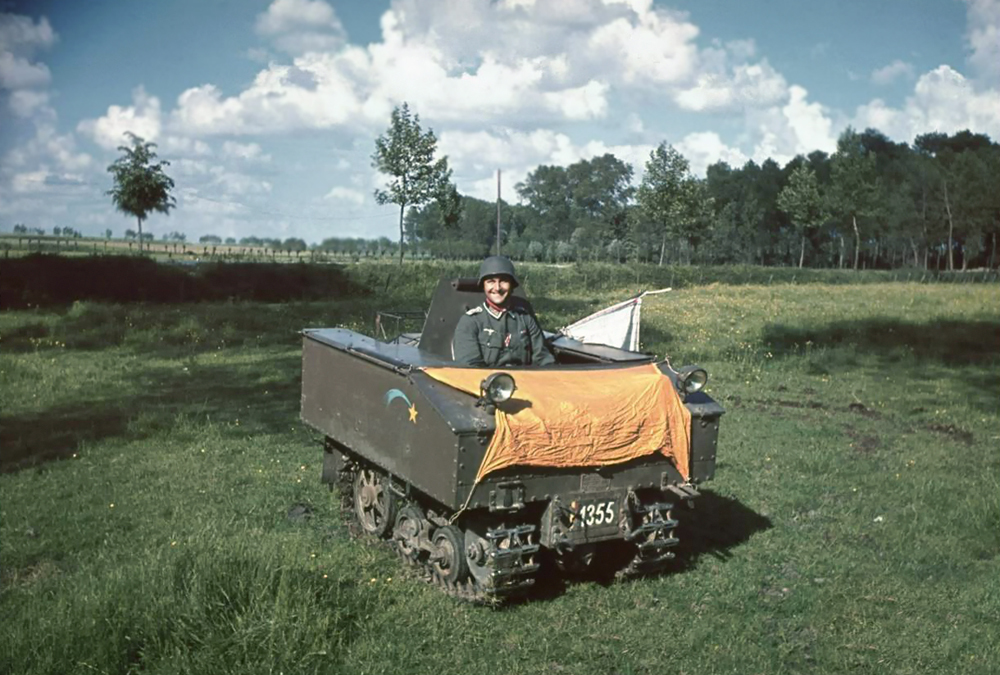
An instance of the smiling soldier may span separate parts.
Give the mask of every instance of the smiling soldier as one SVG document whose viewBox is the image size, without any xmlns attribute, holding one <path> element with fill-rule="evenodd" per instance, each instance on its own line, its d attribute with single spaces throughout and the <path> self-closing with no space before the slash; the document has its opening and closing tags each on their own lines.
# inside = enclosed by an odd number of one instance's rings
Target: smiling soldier
<svg viewBox="0 0 1000 675">
<path fill-rule="evenodd" d="M 479 286 L 485 293 L 484 302 L 469 310 L 459 321 L 455 330 L 454 357 L 457 364 L 480 367 L 497 367 L 521 365 L 546 365 L 554 363 L 555 359 L 544 343 L 544 337 L 530 305 L 526 300 L 512 295 L 513 290 L 519 285 L 511 261 L 503 256 L 492 256 L 484 259 L 479 272 Z"/>
</svg>

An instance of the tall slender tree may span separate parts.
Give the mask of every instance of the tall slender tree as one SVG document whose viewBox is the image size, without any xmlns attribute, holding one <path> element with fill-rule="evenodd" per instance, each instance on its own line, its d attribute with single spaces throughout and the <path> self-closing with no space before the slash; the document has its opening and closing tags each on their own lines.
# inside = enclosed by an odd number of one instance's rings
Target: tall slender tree
<svg viewBox="0 0 1000 675">
<path fill-rule="evenodd" d="M 809 233 L 824 222 L 826 218 L 824 203 L 819 190 L 815 172 L 806 164 L 802 164 L 790 174 L 788 183 L 779 194 L 777 200 L 779 208 L 787 214 L 800 238 L 800 251 L 798 267 L 803 268 L 805 253 L 805 244 Z"/>
<path fill-rule="evenodd" d="M 404 216 L 407 205 L 418 207 L 432 200 L 442 192 L 450 180 L 451 174 L 446 157 L 435 160 L 437 140 L 432 129 L 422 130 L 418 115 L 412 113 L 405 102 L 393 109 L 390 125 L 386 132 L 375 140 L 376 149 L 372 156 L 372 166 L 389 177 L 386 189 L 376 189 L 373 194 L 378 204 L 396 203 L 400 208 L 399 223 L 399 260 L 402 265 L 404 253 Z"/>
<path fill-rule="evenodd" d="M 660 246 L 659 266 L 663 264 L 668 237 L 677 234 L 681 219 L 690 198 L 689 161 L 667 142 L 663 142 L 651 152 L 645 166 L 645 173 L 637 194 L 637 199 L 640 207 L 649 219 L 661 226 L 662 236 Z"/>
<path fill-rule="evenodd" d="M 838 148 L 832 160 L 832 176 L 833 186 L 831 203 L 835 211 L 850 220 L 855 237 L 854 270 L 859 267 L 861 237 L 858 219 L 875 215 L 879 207 L 881 184 L 877 171 L 875 154 L 866 150 L 862 142 L 862 138 L 853 128 L 847 127 L 838 140 Z"/>
<path fill-rule="evenodd" d="M 138 228 L 139 251 L 141 252 L 144 239 L 142 231 L 142 223 L 152 211 L 168 214 L 171 209 L 176 207 L 176 201 L 170 193 L 174 186 L 174 181 L 163 171 L 163 167 L 170 164 L 165 160 L 157 161 L 156 144 L 145 140 L 131 132 L 125 133 L 131 144 L 117 147 L 124 154 L 106 169 L 113 175 L 114 187 L 105 194 L 110 195 L 117 210 L 137 218 Z"/>
</svg>

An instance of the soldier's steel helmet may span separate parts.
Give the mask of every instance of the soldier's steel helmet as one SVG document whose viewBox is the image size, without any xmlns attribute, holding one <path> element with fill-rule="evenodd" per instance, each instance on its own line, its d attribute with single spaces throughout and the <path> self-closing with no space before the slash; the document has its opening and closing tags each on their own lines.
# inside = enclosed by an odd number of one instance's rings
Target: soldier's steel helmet
<svg viewBox="0 0 1000 675">
<path fill-rule="evenodd" d="M 511 288 L 515 288 L 520 284 L 515 275 L 513 263 L 507 258 L 502 256 L 489 256 L 481 264 L 479 272 L 479 278 L 478 285 L 482 289 L 484 280 L 488 277 L 503 275 L 510 277 L 512 283 Z"/>
</svg>

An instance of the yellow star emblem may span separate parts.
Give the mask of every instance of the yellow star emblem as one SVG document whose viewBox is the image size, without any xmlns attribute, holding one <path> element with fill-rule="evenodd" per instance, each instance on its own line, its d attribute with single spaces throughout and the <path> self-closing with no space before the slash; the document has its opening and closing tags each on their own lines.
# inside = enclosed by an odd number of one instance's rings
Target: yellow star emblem
<svg viewBox="0 0 1000 675">
<path fill-rule="evenodd" d="M 418 413 L 417 409 L 416 409 L 415 405 L 411 405 L 409 409 L 409 420 L 415 424 L 416 424 L 416 420 Z"/>
</svg>

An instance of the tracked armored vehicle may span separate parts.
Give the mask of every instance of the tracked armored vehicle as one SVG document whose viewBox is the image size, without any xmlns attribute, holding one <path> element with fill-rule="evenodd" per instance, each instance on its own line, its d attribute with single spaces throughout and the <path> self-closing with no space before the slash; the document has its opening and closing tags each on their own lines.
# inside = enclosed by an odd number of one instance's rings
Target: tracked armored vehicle
<svg viewBox="0 0 1000 675">
<path fill-rule="evenodd" d="M 529 591 L 544 565 L 574 571 L 602 558 L 620 561 L 619 573 L 626 576 L 656 573 L 668 566 L 679 540 L 674 505 L 698 498 L 698 484 L 713 478 L 721 407 L 704 392 L 705 371 L 694 367 L 675 369 L 649 354 L 581 342 L 562 335 L 545 333 L 557 364 L 540 368 L 478 369 L 457 367 L 452 357 L 452 339 L 459 317 L 484 298 L 475 278 L 441 280 L 420 331 L 381 341 L 341 327 L 303 330 L 302 420 L 324 436 L 322 482 L 339 486 L 343 501 L 364 533 L 389 540 L 402 557 L 455 597 L 490 603 Z"/>
</svg>

